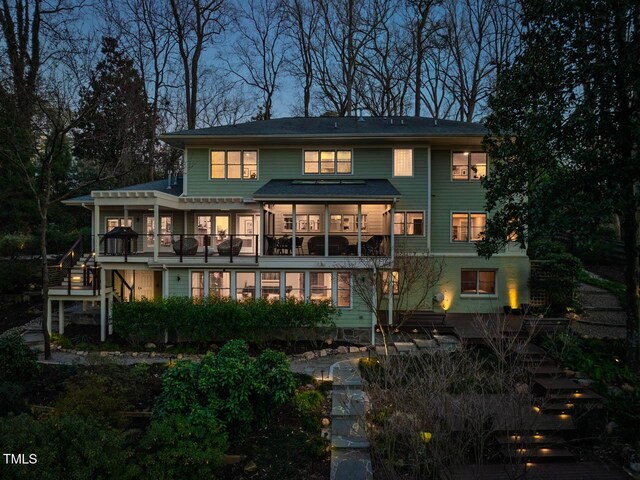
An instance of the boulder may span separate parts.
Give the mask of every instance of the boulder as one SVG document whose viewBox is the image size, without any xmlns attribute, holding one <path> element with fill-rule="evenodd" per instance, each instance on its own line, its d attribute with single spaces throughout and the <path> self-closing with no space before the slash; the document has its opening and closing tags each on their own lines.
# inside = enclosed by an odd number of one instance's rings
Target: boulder
<svg viewBox="0 0 640 480">
<path fill-rule="evenodd" d="M 327 355 L 327 351 L 326 349 L 322 349 L 318 352 L 320 357 L 326 357 Z"/>
<path fill-rule="evenodd" d="M 359 353 L 360 351 L 360 349 L 358 347 L 352 346 L 350 347 L 349 348 L 349 353 Z"/>
<path fill-rule="evenodd" d="M 328 427 L 330 424 L 330 419 L 326 417 L 324 418 L 322 418 L 321 423 L 323 427 Z"/>
<path fill-rule="evenodd" d="M 308 351 L 303 353 L 303 357 L 307 360 L 311 360 L 316 358 L 316 356 L 315 352 L 311 351 Z"/>
<path fill-rule="evenodd" d="M 146 343 L 145 346 L 146 349 L 156 349 L 157 347 L 155 343 L 149 342 L 150 343 Z"/>
<path fill-rule="evenodd" d="M 156 352 L 151 352 L 149 355 L 150 358 L 155 358 L 156 356 Z"/>
<path fill-rule="evenodd" d="M 368 347 L 364 346 L 359 348 L 359 351 L 365 353 L 368 351 Z"/>
<path fill-rule="evenodd" d="M 339 346 L 336 350 L 338 354 L 344 354 L 349 352 L 349 348 L 345 346 Z"/>
<path fill-rule="evenodd" d="M 244 472 L 247 473 L 252 473 L 256 472 L 258 467 L 254 461 L 249 461 L 244 467 Z"/>
</svg>

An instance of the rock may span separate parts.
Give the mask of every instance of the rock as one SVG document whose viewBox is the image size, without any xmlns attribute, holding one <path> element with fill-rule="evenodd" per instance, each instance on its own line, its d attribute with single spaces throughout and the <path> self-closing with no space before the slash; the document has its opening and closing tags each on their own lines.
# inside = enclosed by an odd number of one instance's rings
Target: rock
<svg viewBox="0 0 640 480">
<path fill-rule="evenodd" d="M 108 353 L 110 353 L 106 351 L 103 351 L 99 352 L 99 354 L 100 357 L 104 357 L 108 356 Z"/>
<path fill-rule="evenodd" d="M 344 346 L 339 346 L 336 350 L 338 354 L 344 354 L 349 352 L 349 351 L 348 347 Z"/>
<path fill-rule="evenodd" d="M 306 351 L 308 352 L 303 353 L 303 357 L 307 360 L 311 360 L 316 358 L 316 356 L 315 352 L 311 351 Z"/>
<path fill-rule="evenodd" d="M 627 383 L 624 383 L 621 387 L 622 390 L 626 392 L 630 393 L 635 391 L 635 388 L 631 385 Z"/>
<path fill-rule="evenodd" d="M 365 353 L 368 351 L 368 347 L 364 346 L 359 348 L 359 351 Z"/>
<path fill-rule="evenodd" d="M 577 380 L 580 385 L 585 387 L 589 387 L 593 384 L 593 380 L 592 380 L 588 378 L 578 378 Z"/>
<path fill-rule="evenodd" d="M 613 433 L 617 430 L 618 426 L 615 422 L 611 421 L 606 424 L 605 429 L 607 435 L 613 435 Z"/>
<path fill-rule="evenodd" d="M 520 383 L 516 385 L 515 389 L 516 393 L 524 395 L 529 393 L 529 387 L 528 385 L 523 383 Z"/>
<path fill-rule="evenodd" d="M 112 355 L 117 356 L 121 356 L 121 352 L 120 351 L 116 351 L 112 353 L 114 354 Z"/>
<path fill-rule="evenodd" d="M 331 432 L 329 428 L 322 428 L 321 431 L 321 438 L 328 440 L 330 440 L 331 436 Z"/>
<path fill-rule="evenodd" d="M 350 347 L 349 348 L 349 353 L 359 353 L 360 351 L 360 349 L 358 347 L 352 346 Z"/>
<path fill-rule="evenodd" d="M 325 343 L 328 345 L 331 345 L 333 343 L 333 339 L 331 337 L 327 337 L 329 338 L 325 339 Z"/>
<path fill-rule="evenodd" d="M 139 353 L 138 352 L 134 352 L 130 355 L 133 357 L 138 357 Z"/>
<path fill-rule="evenodd" d="M 172 344 L 166 344 L 165 346 L 165 350 L 166 348 L 167 350 L 175 346 Z"/>
<path fill-rule="evenodd" d="M 224 454 L 222 460 L 223 465 L 228 465 L 240 463 L 242 461 L 246 458 L 245 455 L 236 455 Z"/>
<path fill-rule="evenodd" d="M 156 349 L 157 347 L 155 343 L 149 342 L 150 343 L 146 343 L 145 346 L 146 349 Z"/>
<path fill-rule="evenodd" d="M 149 354 L 150 358 L 155 358 L 156 356 L 156 352 L 152 352 Z"/>
<path fill-rule="evenodd" d="M 575 377 L 578 379 L 584 379 L 588 378 L 587 374 L 583 373 L 585 372 L 576 371 L 575 373 Z"/>
<path fill-rule="evenodd" d="M 184 355 L 182 354 L 178 354 L 177 356 L 177 360 L 178 359 L 180 360 L 184 358 Z"/>
<path fill-rule="evenodd" d="M 251 473 L 256 472 L 258 467 L 257 466 L 254 461 L 249 461 L 244 467 L 244 472 L 247 473 Z"/>
<path fill-rule="evenodd" d="M 321 422 L 323 427 L 328 427 L 330 424 L 330 419 L 325 417 L 326 418 L 322 418 Z"/>
<path fill-rule="evenodd" d="M 327 350 L 325 349 L 321 349 L 319 352 L 319 356 L 322 357 L 326 357 L 327 355 Z"/>
<path fill-rule="evenodd" d="M 571 378 L 576 376 L 576 372 L 572 370 L 568 369 L 564 369 L 565 376 Z"/>
</svg>

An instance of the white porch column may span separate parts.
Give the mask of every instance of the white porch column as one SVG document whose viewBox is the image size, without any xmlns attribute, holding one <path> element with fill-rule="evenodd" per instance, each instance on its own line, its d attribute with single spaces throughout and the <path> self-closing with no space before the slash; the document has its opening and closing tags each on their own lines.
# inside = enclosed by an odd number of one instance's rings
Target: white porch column
<svg viewBox="0 0 640 480">
<path fill-rule="evenodd" d="M 258 247 L 258 255 L 261 256 L 263 255 L 265 240 L 266 225 L 265 224 L 265 212 L 264 203 L 260 203 L 260 223 Z"/>
<path fill-rule="evenodd" d="M 113 300 L 114 295 L 112 291 L 108 297 L 107 313 L 108 329 L 108 334 L 110 335 L 114 334 L 113 333 L 112 312 Z"/>
<path fill-rule="evenodd" d="M 280 271 L 280 276 L 279 291 L 280 299 L 283 300 L 286 298 L 286 272 L 284 271 Z"/>
<path fill-rule="evenodd" d="M 292 205 L 292 256 L 296 256 L 296 229 L 297 225 L 296 214 L 296 205 L 294 202 Z"/>
<path fill-rule="evenodd" d="M 393 260 L 395 253 L 395 203 L 391 204 L 390 217 L 390 252 L 390 256 Z"/>
<path fill-rule="evenodd" d="M 169 273 L 168 269 L 166 269 L 162 271 L 162 292 L 163 298 L 168 298 L 169 294 Z"/>
<path fill-rule="evenodd" d="M 187 210 L 184 210 L 183 213 L 183 234 L 188 234 L 188 214 Z M 195 233 L 195 228 L 194 231 Z"/>
<path fill-rule="evenodd" d="M 99 232 L 100 234 L 100 207 L 96 204 L 94 208 L 94 217 L 93 221 L 94 225 L 94 233 L 93 250 L 95 253 L 95 257 L 96 263 L 99 259 L 100 241 Z"/>
<path fill-rule="evenodd" d="M 236 300 L 236 295 L 237 290 L 236 287 L 236 272 L 232 271 L 230 273 L 230 298 Z"/>
<path fill-rule="evenodd" d="M 47 304 L 48 305 L 47 312 L 47 330 L 50 336 L 52 332 L 52 303 L 50 299 L 48 299 Z"/>
<path fill-rule="evenodd" d="M 325 203 L 325 216 L 324 220 L 325 232 L 324 253 L 325 257 L 329 255 L 329 224 L 330 226 L 329 219 L 329 205 Z"/>
<path fill-rule="evenodd" d="M 357 221 L 358 225 L 357 234 L 357 255 L 361 257 L 362 251 L 362 247 L 361 243 L 362 237 L 362 205 L 358 203 L 357 208 Z"/>
<path fill-rule="evenodd" d="M 159 236 L 158 234 L 160 229 L 159 212 L 159 208 L 158 204 L 154 204 L 154 225 L 153 232 L 154 236 L 153 241 L 154 249 L 153 251 L 154 261 L 158 261 L 159 251 Z"/>
<path fill-rule="evenodd" d="M 58 312 L 59 330 L 59 334 L 62 335 L 64 334 L 64 304 L 63 300 L 59 300 L 58 305 L 59 310 Z"/>
<path fill-rule="evenodd" d="M 377 318 L 375 309 L 372 309 L 371 314 L 371 342 L 375 347 L 376 339 L 376 332 Z M 377 304 L 377 287 L 372 288 L 372 303 L 371 305 L 375 307 Z M 373 276 L 375 284 L 377 285 L 377 271 L 374 263 L 373 270 Z"/>
<path fill-rule="evenodd" d="M 126 206 L 124 206 L 123 219 L 123 226 L 128 226 L 128 217 L 129 219 L 128 211 L 128 207 Z"/>
<path fill-rule="evenodd" d="M 387 272 L 387 278 L 388 300 L 388 324 L 391 325 L 393 324 L 393 310 L 394 306 L 393 287 L 394 280 L 393 275 L 393 270 Z"/>
<path fill-rule="evenodd" d="M 102 342 L 106 341 L 107 331 L 107 326 L 106 297 L 105 293 L 106 277 L 106 273 L 103 267 L 100 270 L 100 312 L 101 340 Z"/>
<path fill-rule="evenodd" d="M 304 275 L 304 300 L 309 302 L 310 298 L 310 272 L 305 270 Z"/>
</svg>

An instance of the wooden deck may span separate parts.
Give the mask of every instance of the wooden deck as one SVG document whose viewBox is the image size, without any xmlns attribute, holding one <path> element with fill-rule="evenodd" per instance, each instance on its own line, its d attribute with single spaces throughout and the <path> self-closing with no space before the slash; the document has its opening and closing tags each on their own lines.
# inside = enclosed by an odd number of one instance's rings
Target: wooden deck
<svg viewBox="0 0 640 480">
<path fill-rule="evenodd" d="M 582 463 L 531 463 L 516 465 L 469 465 L 454 467 L 448 472 L 441 476 L 442 480 L 512 480 L 516 479 L 539 480 L 621 480 L 630 478 L 623 472 L 612 468 L 600 463 L 592 462 L 584 462 Z"/>
</svg>

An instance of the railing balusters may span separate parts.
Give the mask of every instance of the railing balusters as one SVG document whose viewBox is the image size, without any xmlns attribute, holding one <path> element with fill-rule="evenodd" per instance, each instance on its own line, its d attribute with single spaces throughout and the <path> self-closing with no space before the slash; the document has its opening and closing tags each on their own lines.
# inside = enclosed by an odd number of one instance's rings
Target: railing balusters
<svg viewBox="0 0 640 480">
<path fill-rule="evenodd" d="M 67 271 L 67 291 L 68 295 L 71 295 L 71 268 L 68 268 Z"/>
<path fill-rule="evenodd" d="M 184 238 L 184 234 L 180 234 L 179 238 L 180 250 L 180 263 L 184 262 L 183 261 L 183 250 Z"/>
<path fill-rule="evenodd" d="M 259 263 L 259 249 L 258 247 L 260 239 L 259 240 L 259 235 L 254 235 L 255 239 L 254 245 L 255 255 L 255 262 L 256 264 Z"/>
<path fill-rule="evenodd" d="M 209 246 L 210 242 L 210 236 L 208 235 L 204 235 L 203 241 L 204 245 L 204 253 L 205 263 L 208 263 Z"/>
<path fill-rule="evenodd" d="M 234 246 L 233 237 L 234 237 L 231 233 L 229 236 L 230 245 L 229 252 L 230 259 L 230 263 L 233 263 L 233 250 Z"/>
</svg>

